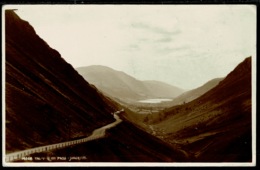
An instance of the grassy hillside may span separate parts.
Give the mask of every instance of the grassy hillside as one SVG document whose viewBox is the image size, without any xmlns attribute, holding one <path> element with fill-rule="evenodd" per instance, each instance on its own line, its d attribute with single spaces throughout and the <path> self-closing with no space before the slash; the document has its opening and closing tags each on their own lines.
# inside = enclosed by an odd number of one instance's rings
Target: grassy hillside
<svg viewBox="0 0 260 170">
<path fill-rule="evenodd" d="M 72 162 L 185 162 L 191 159 L 182 151 L 169 145 L 157 138 L 137 128 L 131 123 L 125 120 L 123 122 L 114 128 L 110 129 L 106 134 L 105 138 L 100 139 L 82 144 L 63 149 L 58 150 L 51 152 L 47 152 L 38 154 L 34 154 L 34 156 L 47 156 L 62 157 L 67 156 L 68 160 L 74 157 L 79 158 L 79 160 L 75 159 L 69 160 Z M 61 160 L 53 160 L 53 162 L 58 162 Z"/>
<path fill-rule="evenodd" d="M 240 64 L 222 81 L 214 88 L 195 100 L 181 105 L 175 106 L 157 114 L 143 115 L 139 119 L 139 124 L 142 128 L 174 146 L 179 146 L 193 157 L 195 158 L 194 161 L 220 162 L 241 161 L 251 161 L 252 158 L 251 145 L 252 140 L 251 135 L 251 86 L 251 58 L 249 57 Z M 128 118 L 133 120 L 133 116 Z"/>
<path fill-rule="evenodd" d="M 13 11 L 6 11 L 6 81 L 5 85 L 6 99 L 6 124 L 5 133 L 6 149 L 7 153 L 25 149 L 69 140 L 73 138 L 78 138 L 89 135 L 95 128 L 103 126 L 115 120 L 110 113 L 118 109 L 116 103 L 110 99 L 104 96 L 92 85 L 88 83 L 67 63 L 63 60 L 58 52 L 50 48 L 35 32 L 28 22 L 21 20 Z M 149 134 L 137 128 L 126 120 L 114 128 L 110 129 L 105 138 L 49 153 L 36 153 L 41 155 L 80 156 L 88 158 L 80 161 L 94 162 L 107 161 L 111 162 L 116 161 L 132 162 L 149 161 L 183 161 L 187 159 L 184 153 Z"/>
<path fill-rule="evenodd" d="M 94 129 L 114 121 L 110 113 L 116 110 L 116 106 L 82 78 L 73 68 L 73 67 L 64 60 L 57 51 L 48 46 L 48 44 L 39 37 L 29 23 L 21 19 L 11 10 L 5 11 L 5 45 L 6 55 L 5 70 L 6 80 L 5 84 L 6 124 L 6 149 L 7 153 L 37 146 L 63 141 L 75 137 L 88 135 Z"/>
</svg>

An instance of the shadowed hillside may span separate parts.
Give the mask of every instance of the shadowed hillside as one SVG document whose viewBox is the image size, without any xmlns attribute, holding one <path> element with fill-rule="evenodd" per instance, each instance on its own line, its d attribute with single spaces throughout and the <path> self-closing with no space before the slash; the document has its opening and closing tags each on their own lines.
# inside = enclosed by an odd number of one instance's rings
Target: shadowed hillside
<svg viewBox="0 0 260 170">
<path fill-rule="evenodd" d="M 81 67 L 76 69 L 88 82 L 96 86 L 100 90 L 111 97 L 119 99 L 125 102 L 135 102 L 139 100 L 145 99 L 156 98 L 173 98 L 181 94 L 184 90 L 179 88 L 162 82 L 156 81 L 141 81 L 134 78 L 130 76 L 123 72 L 114 70 L 108 67 L 104 66 L 94 65 L 96 66 Z"/>
<path fill-rule="evenodd" d="M 189 159 L 184 152 L 167 144 L 159 139 L 137 128 L 126 120 L 114 128 L 110 129 L 107 133 L 105 138 L 100 139 L 67 148 L 58 150 L 51 152 L 40 153 L 34 155 L 41 156 L 48 156 L 63 157 L 61 156 L 74 157 L 79 158 L 79 160 L 75 159 L 69 160 L 72 162 L 182 162 L 189 161 Z M 63 161 L 57 160 L 53 160 L 53 162 L 61 162 Z"/>
<path fill-rule="evenodd" d="M 252 157 L 251 146 L 252 141 L 251 128 L 252 123 L 251 118 L 252 114 L 251 109 L 251 57 L 247 58 L 241 63 L 223 80 L 215 87 L 197 99 L 185 104 L 175 106 L 157 114 L 147 115 L 143 120 L 139 120 L 139 125 L 147 131 L 174 146 L 179 146 L 189 154 L 196 161 L 210 162 L 251 161 Z"/>
<path fill-rule="evenodd" d="M 191 162 L 195 161 L 208 162 L 242 162 L 251 161 L 252 157 L 251 146 L 252 139 L 251 132 L 251 56 L 240 64 L 223 80 L 213 88 L 198 98 L 190 102 L 165 109 L 161 112 L 146 115 L 140 118 L 132 120 L 130 118 L 131 110 L 125 107 L 125 113 L 121 116 L 124 121 L 108 131 L 106 137 L 101 139 L 50 152 L 35 153 L 41 155 L 68 156 L 84 156 L 87 162 L 113 161 L 136 162 L 181 162 L 186 161 Z M 29 23 L 20 19 L 14 12 L 9 10 L 5 12 L 5 50 L 6 54 L 5 71 L 5 128 L 6 153 L 8 153 L 33 147 L 45 145 L 87 136 L 95 129 L 115 121 L 110 113 L 119 109 L 116 103 L 98 91 L 96 87 L 88 83 L 74 70 L 72 66 L 65 62 L 57 51 L 49 47 L 36 33 Z M 160 88 L 152 86 L 159 82 L 149 81 L 150 85 L 143 84 L 121 72 L 114 72 L 104 77 L 100 76 L 110 69 L 105 68 L 102 74 L 91 73 L 117 87 L 117 93 L 127 98 L 140 99 L 145 96 L 149 98 L 158 95 L 158 90 L 163 88 L 162 94 L 167 94 L 167 86 L 160 83 Z M 125 118 L 139 124 L 137 128 Z M 107 82 L 101 82 L 101 86 L 107 86 Z M 144 132 L 140 127 L 152 134 Z M 145 94 L 152 91 L 157 93 Z M 125 89 L 131 90 L 124 93 Z M 180 93 L 181 89 L 176 90 Z"/>
<path fill-rule="evenodd" d="M 12 11 L 5 11 L 6 23 L 6 64 L 5 62 L 6 76 L 5 88 L 6 95 L 5 132 L 6 152 L 8 153 L 33 147 L 46 145 L 83 137 L 90 135 L 94 129 L 98 128 L 114 121 L 111 113 L 119 109 L 116 103 L 110 99 L 102 95 L 94 86 L 89 84 L 67 63 L 63 60 L 58 52 L 50 48 L 35 32 L 28 22 L 22 20 Z M 97 161 L 123 161 L 127 162 L 136 161 L 185 161 L 186 157 L 184 153 L 170 146 L 161 140 L 137 128 L 125 120 L 117 126 L 109 130 L 105 138 L 70 147 L 52 152 L 44 153 L 35 153 L 35 155 L 42 155 L 46 154 L 66 156 L 84 156 L 88 162 Z"/>
<path fill-rule="evenodd" d="M 110 113 L 116 110 L 114 105 L 94 88 L 92 87 L 74 70 L 72 66 L 65 62 L 57 51 L 49 47 L 36 33 L 29 23 L 20 19 L 13 11 L 7 10 L 5 13 L 6 47 L 5 45 L 6 55 L 6 60 L 5 64 L 6 78 L 5 88 L 6 96 L 6 152 L 10 152 L 57 142 L 67 140 L 71 138 L 88 135 L 94 129 L 114 121 Z"/>
</svg>

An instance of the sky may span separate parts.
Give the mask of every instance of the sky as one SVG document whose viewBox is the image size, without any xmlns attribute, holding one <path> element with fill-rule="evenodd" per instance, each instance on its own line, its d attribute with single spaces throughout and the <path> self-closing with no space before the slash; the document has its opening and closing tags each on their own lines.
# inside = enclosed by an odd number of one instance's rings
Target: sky
<svg viewBox="0 0 260 170">
<path fill-rule="evenodd" d="M 187 90 L 199 87 L 211 79 L 219 77 L 224 77 L 248 56 L 256 57 L 256 7 L 252 5 L 135 5 L 35 5 L 20 5 L 11 7 L 18 9 L 16 13 L 23 19 L 29 22 L 34 28 L 37 34 L 49 44 L 53 48 L 57 50 L 65 60 L 75 68 L 84 66 L 95 65 L 104 65 L 126 73 L 140 80 L 158 80 Z"/>
</svg>

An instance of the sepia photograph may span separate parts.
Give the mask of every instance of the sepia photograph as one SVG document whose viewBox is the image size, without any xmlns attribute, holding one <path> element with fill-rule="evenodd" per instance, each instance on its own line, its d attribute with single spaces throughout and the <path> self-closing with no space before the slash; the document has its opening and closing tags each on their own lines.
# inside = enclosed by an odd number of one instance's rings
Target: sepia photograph
<svg viewBox="0 0 260 170">
<path fill-rule="evenodd" d="M 161 166 L 167 167 L 184 166 L 256 166 L 256 5 L 250 5 L 5 5 L 2 9 L 2 141 L 2 165 L 7 167 L 30 166 L 146 166 L 150 167 Z"/>
</svg>

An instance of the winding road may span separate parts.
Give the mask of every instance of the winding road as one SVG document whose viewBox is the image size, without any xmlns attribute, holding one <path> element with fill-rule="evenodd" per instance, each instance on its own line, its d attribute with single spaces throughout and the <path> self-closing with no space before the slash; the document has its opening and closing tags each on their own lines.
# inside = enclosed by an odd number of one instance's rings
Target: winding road
<svg viewBox="0 0 260 170">
<path fill-rule="evenodd" d="M 94 140 L 99 139 L 105 137 L 105 134 L 106 130 L 111 128 L 117 125 L 123 121 L 119 118 L 118 114 L 124 111 L 123 109 L 120 111 L 116 111 L 118 112 L 113 113 L 114 117 L 116 120 L 115 122 L 111 123 L 100 128 L 94 130 L 91 135 L 85 138 L 75 140 L 48 145 L 43 146 L 30 149 L 28 149 L 12 153 L 6 155 L 5 157 L 5 161 L 7 162 L 11 162 L 17 160 L 21 160 L 22 158 L 34 153 L 38 153 L 43 152 L 54 150 L 68 147 L 70 146 L 79 144 Z"/>
</svg>

